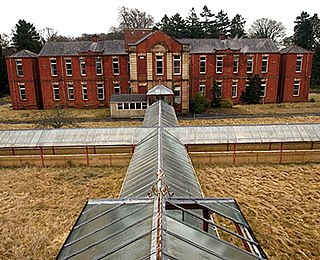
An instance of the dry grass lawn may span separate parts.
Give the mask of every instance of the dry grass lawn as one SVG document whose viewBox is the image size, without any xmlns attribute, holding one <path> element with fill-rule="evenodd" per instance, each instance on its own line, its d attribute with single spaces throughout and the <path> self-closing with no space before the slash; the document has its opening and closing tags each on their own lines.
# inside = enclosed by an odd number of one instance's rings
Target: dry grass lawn
<svg viewBox="0 0 320 260">
<path fill-rule="evenodd" d="M 72 227 L 85 203 L 90 198 L 106 198 L 117 197 L 127 168 L 93 167 L 52 168 L 22 167 L 20 168 L 0 168 L 0 198 L 1 202 L 0 215 L 0 259 L 54 259 Z M 272 259 L 320 259 L 320 164 L 305 164 L 301 165 L 281 165 L 223 166 L 203 165 L 195 167 L 205 195 L 211 197 L 232 197 L 237 200 L 246 218 L 266 253 Z"/>
<path fill-rule="evenodd" d="M 126 170 L 125 166 L 116 168 L 106 167 L 39 168 L 35 167 L 23 167 L 19 168 L 0 168 L 0 259 L 54 259 L 68 235 L 70 230 L 78 217 L 87 200 L 91 198 L 112 198 L 117 197 L 121 187 Z"/>
<path fill-rule="evenodd" d="M 275 165 L 269 166 L 263 165 L 241 166 L 213 166 L 207 165 L 197 166 L 196 169 L 205 196 L 214 197 L 230 197 L 235 198 L 240 205 L 240 207 L 267 255 L 272 259 L 320 259 L 320 164 L 306 164 L 304 165 Z"/>
</svg>

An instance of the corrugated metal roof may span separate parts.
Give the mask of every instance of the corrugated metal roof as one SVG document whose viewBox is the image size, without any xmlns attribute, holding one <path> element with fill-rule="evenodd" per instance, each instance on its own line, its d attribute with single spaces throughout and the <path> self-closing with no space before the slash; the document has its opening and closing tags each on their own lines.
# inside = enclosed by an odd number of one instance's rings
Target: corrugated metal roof
<svg viewBox="0 0 320 260">
<path fill-rule="evenodd" d="M 185 144 L 207 144 L 240 143 L 265 143 L 296 142 L 320 142 L 320 124 L 281 124 L 279 125 L 238 125 L 216 126 L 206 126 L 182 127 L 166 128 L 166 130 L 175 136 Z"/>
<path fill-rule="evenodd" d="M 148 91 L 146 95 L 148 96 L 155 95 L 171 95 L 173 96 L 174 94 L 171 89 L 168 88 L 161 84 L 158 84 Z"/>
<path fill-rule="evenodd" d="M 247 38 L 231 39 L 222 40 L 214 38 L 212 39 L 180 39 L 179 41 L 184 44 L 190 44 L 190 53 L 192 54 L 211 53 L 215 53 L 218 49 L 218 51 L 229 50 L 227 49 L 238 51 L 241 53 L 280 53 L 274 42 L 270 39 Z"/>
<path fill-rule="evenodd" d="M 144 126 L 149 127 L 159 127 L 159 126 L 163 127 L 174 126 L 179 126 L 178 121 L 173 107 L 167 104 L 162 101 L 158 101 L 158 102 L 152 104 L 147 110 L 145 114 L 144 122 Z"/>
<path fill-rule="evenodd" d="M 100 41 L 96 42 L 89 41 L 67 42 L 49 42 L 45 44 L 39 54 L 39 56 L 60 56 L 77 55 L 86 52 L 101 52 L 104 54 L 112 54 L 116 55 L 127 54 L 125 51 L 125 44 L 123 40 L 108 40 L 104 41 Z"/>
</svg>

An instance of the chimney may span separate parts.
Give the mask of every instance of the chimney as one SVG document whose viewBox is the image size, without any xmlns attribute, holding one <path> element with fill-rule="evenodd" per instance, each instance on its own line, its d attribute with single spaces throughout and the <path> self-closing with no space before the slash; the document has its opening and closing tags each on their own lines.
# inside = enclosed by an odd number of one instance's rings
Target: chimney
<svg viewBox="0 0 320 260">
<path fill-rule="evenodd" d="M 225 33 L 220 33 L 218 37 L 220 40 L 226 40 L 226 36 Z"/>
<path fill-rule="evenodd" d="M 98 41 L 98 37 L 100 37 L 96 34 L 93 34 L 92 37 L 92 42 L 96 43 Z"/>
</svg>

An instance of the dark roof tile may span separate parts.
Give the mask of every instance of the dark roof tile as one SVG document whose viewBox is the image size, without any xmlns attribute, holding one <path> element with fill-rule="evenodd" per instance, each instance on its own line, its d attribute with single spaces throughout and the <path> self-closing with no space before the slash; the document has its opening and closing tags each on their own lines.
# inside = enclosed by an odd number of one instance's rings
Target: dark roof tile
<svg viewBox="0 0 320 260">
<path fill-rule="evenodd" d="M 147 100 L 147 98 L 145 94 L 115 94 L 111 96 L 110 101 L 111 102 L 146 102 Z"/>
<path fill-rule="evenodd" d="M 33 58 L 37 58 L 38 56 L 37 54 L 28 50 L 22 50 L 18 52 L 10 56 L 10 57 L 17 58 L 29 58 L 29 57 Z"/>
</svg>

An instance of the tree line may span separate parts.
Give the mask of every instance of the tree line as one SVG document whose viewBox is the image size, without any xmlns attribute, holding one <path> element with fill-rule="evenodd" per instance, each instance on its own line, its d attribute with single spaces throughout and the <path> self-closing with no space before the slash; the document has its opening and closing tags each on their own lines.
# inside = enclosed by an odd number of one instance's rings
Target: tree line
<svg viewBox="0 0 320 260">
<path fill-rule="evenodd" d="M 199 15 L 192 7 L 187 17 L 183 18 L 178 12 L 170 17 L 166 13 L 159 22 L 154 23 L 154 18 L 148 14 L 135 8 L 129 8 L 123 7 L 119 8 L 118 19 L 119 25 L 110 27 L 109 33 L 102 33 L 98 34 L 100 40 L 115 39 L 123 39 L 123 30 L 129 28 L 148 28 L 159 29 L 171 36 L 175 38 L 217 38 L 220 34 L 224 34 L 228 38 L 244 37 L 253 38 L 269 38 L 275 41 L 277 45 L 281 47 L 295 44 L 309 50 L 314 51 L 314 55 L 312 71 L 311 85 L 320 85 L 320 20 L 317 14 L 311 15 L 306 12 L 302 12 L 295 20 L 294 35 L 285 38 L 286 30 L 282 23 L 271 19 L 261 18 L 253 22 L 248 31 L 246 33 L 245 29 L 246 20 L 239 13 L 230 19 L 227 13 L 222 10 L 215 14 L 205 5 Z M 8 82 L 4 58 L 16 51 L 27 49 L 38 54 L 45 42 L 56 41 L 72 41 L 91 40 L 91 35 L 85 33 L 78 37 L 71 37 L 60 35 L 55 29 L 47 28 L 41 30 L 37 30 L 34 25 L 20 19 L 13 29 L 11 38 L 4 34 L 0 34 L 0 95 L 9 93 L 8 86 Z M 14 48 L 9 47 L 13 44 Z"/>
</svg>

